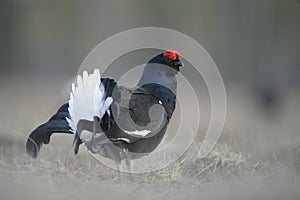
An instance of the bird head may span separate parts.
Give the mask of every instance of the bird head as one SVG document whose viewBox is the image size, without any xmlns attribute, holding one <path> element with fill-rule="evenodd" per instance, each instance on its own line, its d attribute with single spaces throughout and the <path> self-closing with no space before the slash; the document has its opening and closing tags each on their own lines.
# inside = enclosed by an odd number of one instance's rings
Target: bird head
<svg viewBox="0 0 300 200">
<path fill-rule="evenodd" d="M 170 50 L 166 50 L 166 51 L 160 54 L 159 54 L 151 59 L 148 63 L 153 64 L 160 64 L 165 65 L 170 67 L 174 70 L 179 71 L 181 66 L 183 66 L 183 64 L 181 61 L 181 54 L 177 51 Z"/>
</svg>

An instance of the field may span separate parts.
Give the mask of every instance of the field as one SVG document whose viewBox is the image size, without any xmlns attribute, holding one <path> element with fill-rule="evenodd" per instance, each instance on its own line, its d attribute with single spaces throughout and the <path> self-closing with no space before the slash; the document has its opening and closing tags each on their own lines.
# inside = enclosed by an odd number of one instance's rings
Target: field
<svg viewBox="0 0 300 200">
<path fill-rule="evenodd" d="M 55 111 L 59 105 L 66 101 L 72 77 L 62 77 L 34 79 L 21 77 L 2 77 L 0 81 L 0 116 L 0 199 L 85 199 L 180 199 L 296 199 L 300 199 L 300 139 L 299 135 L 300 103 L 300 96 L 298 91 L 293 89 L 282 89 L 276 104 L 269 108 L 260 105 L 253 91 L 246 86 L 227 85 L 228 110 L 224 129 L 220 139 L 212 152 L 206 157 L 200 159 L 197 155 L 201 139 L 197 140 L 182 159 L 161 170 L 142 174 L 133 174 L 119 173 L 105 166 L 96 160 L 82 147 L 79 154 L 75 156 L 72 148 L 73 136 L 58 134 L 53 136 L 50 144 L 43 147 L 38 159 L 30 159 L 25 153 L 26 136 L 37 126 L 48 119 Z"/>
</svg>

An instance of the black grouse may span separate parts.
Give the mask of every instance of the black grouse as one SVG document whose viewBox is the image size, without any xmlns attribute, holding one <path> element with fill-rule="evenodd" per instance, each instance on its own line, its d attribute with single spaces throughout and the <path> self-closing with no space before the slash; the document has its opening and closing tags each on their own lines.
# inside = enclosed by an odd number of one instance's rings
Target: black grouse
<svg viewBox="0 0 300 200">
<path fill-rule="evenodd" d="M 42 144 L 49 144 L 51 135 L 56 132 L 74 134 L 74 150 L 76 155 L 80 144 L 84 143 L 90 152 L 95 153 L 113 160 L 118 164 L 125 159 L 129 164 L 131 159 L 139 158 L 152 152 L 161 142 L 176 106 L 176 95 L 177 83 L 176 76 L 182 65 L 181 56 L 177 51 L 168 50 L 154 57 L 146 64 L 140 80 L 135 88 L 128 88 L 123 86 L 119 86 L 113 79 L 100 77 L 99 69 L 95 69 L 93 73 L 89 75 L 85 70 L 82 76 L 77 77 L 76 85 L 72 84 L 69 102 L 62 105 L 54 115 L 45 123 L 36 128 L 30 135 L 27 141 L 26 148 L 27 154 L 34 158 L 37 156 Z"/>
</svg>

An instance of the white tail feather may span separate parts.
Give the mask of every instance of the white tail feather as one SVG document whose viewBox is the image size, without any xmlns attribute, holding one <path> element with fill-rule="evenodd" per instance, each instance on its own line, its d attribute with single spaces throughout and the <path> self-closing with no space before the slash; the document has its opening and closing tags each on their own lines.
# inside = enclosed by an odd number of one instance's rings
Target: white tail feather
<svg viewBox="0 0 300 200">
<path fill-rule="evenodd" d="M 105 91 L 104 87 L 100 82 L 100 71 L 96 68 L 93 73 L 94 74 L 89 74 L 85 71 L 83 72 L 83 76 L 78 75 L 76 85 L 73 82 L 72 86 L 72 90 L 70 93 L 69 106 L 68 110 L 71 117 L 66 119 L 73 132 L 76 133 L 76 127 L 79 120 L 84 119 L 88 120 L 93 121 L 93 117 L 96 116 L 101 119 L 105 113 L 108 109 L 113 100 L 109 97 L 105 99 Z M 86 136 L 85 139 L 86 141 Z"/>
</svg>

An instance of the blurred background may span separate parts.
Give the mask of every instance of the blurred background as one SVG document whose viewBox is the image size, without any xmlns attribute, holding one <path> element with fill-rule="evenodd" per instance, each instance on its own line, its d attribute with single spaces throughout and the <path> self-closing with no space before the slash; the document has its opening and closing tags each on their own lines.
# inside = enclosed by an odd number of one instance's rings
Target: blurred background
<svg viewBox="0 0 300 200">
<path fill-rule="evenodd" d="M 48 119 L 56 111 L 57 107 L 67 100 L 71 84 L 82 61 L 96 45 L 110 36 L 129 29 L 149 26 L 170 28 L 181 32 L 193 38 L 205 48 L 214 60 L 223 77 L 227 94 L 227 115 L 224 129 L 219 143 L 231 147 L 233 152 L 239 152 L 255 162 L 265 162 L 273 166 L 277 163 L 287 181 L 299 183 L 300 167 L 300 6 L 300 0 L 199 0 L 147 1 L 133 0 L 127 1 L 117 0 L 111 1 L 81 0 L 0 0 L 0 82 L 0 144 L 3 159 L 9 159 L 10 156 L 23 155 L 26 136 L 37 126 Z M 204 103 L 203 108 L 205 114 L 208 103 Z M 47 159 L 46 153 L 41 152 L 43 159 Z M 2 171 L 4 178 L 7 172 Z M 269 171 L 275 170 L 268 167 Z"/>
</svg>

